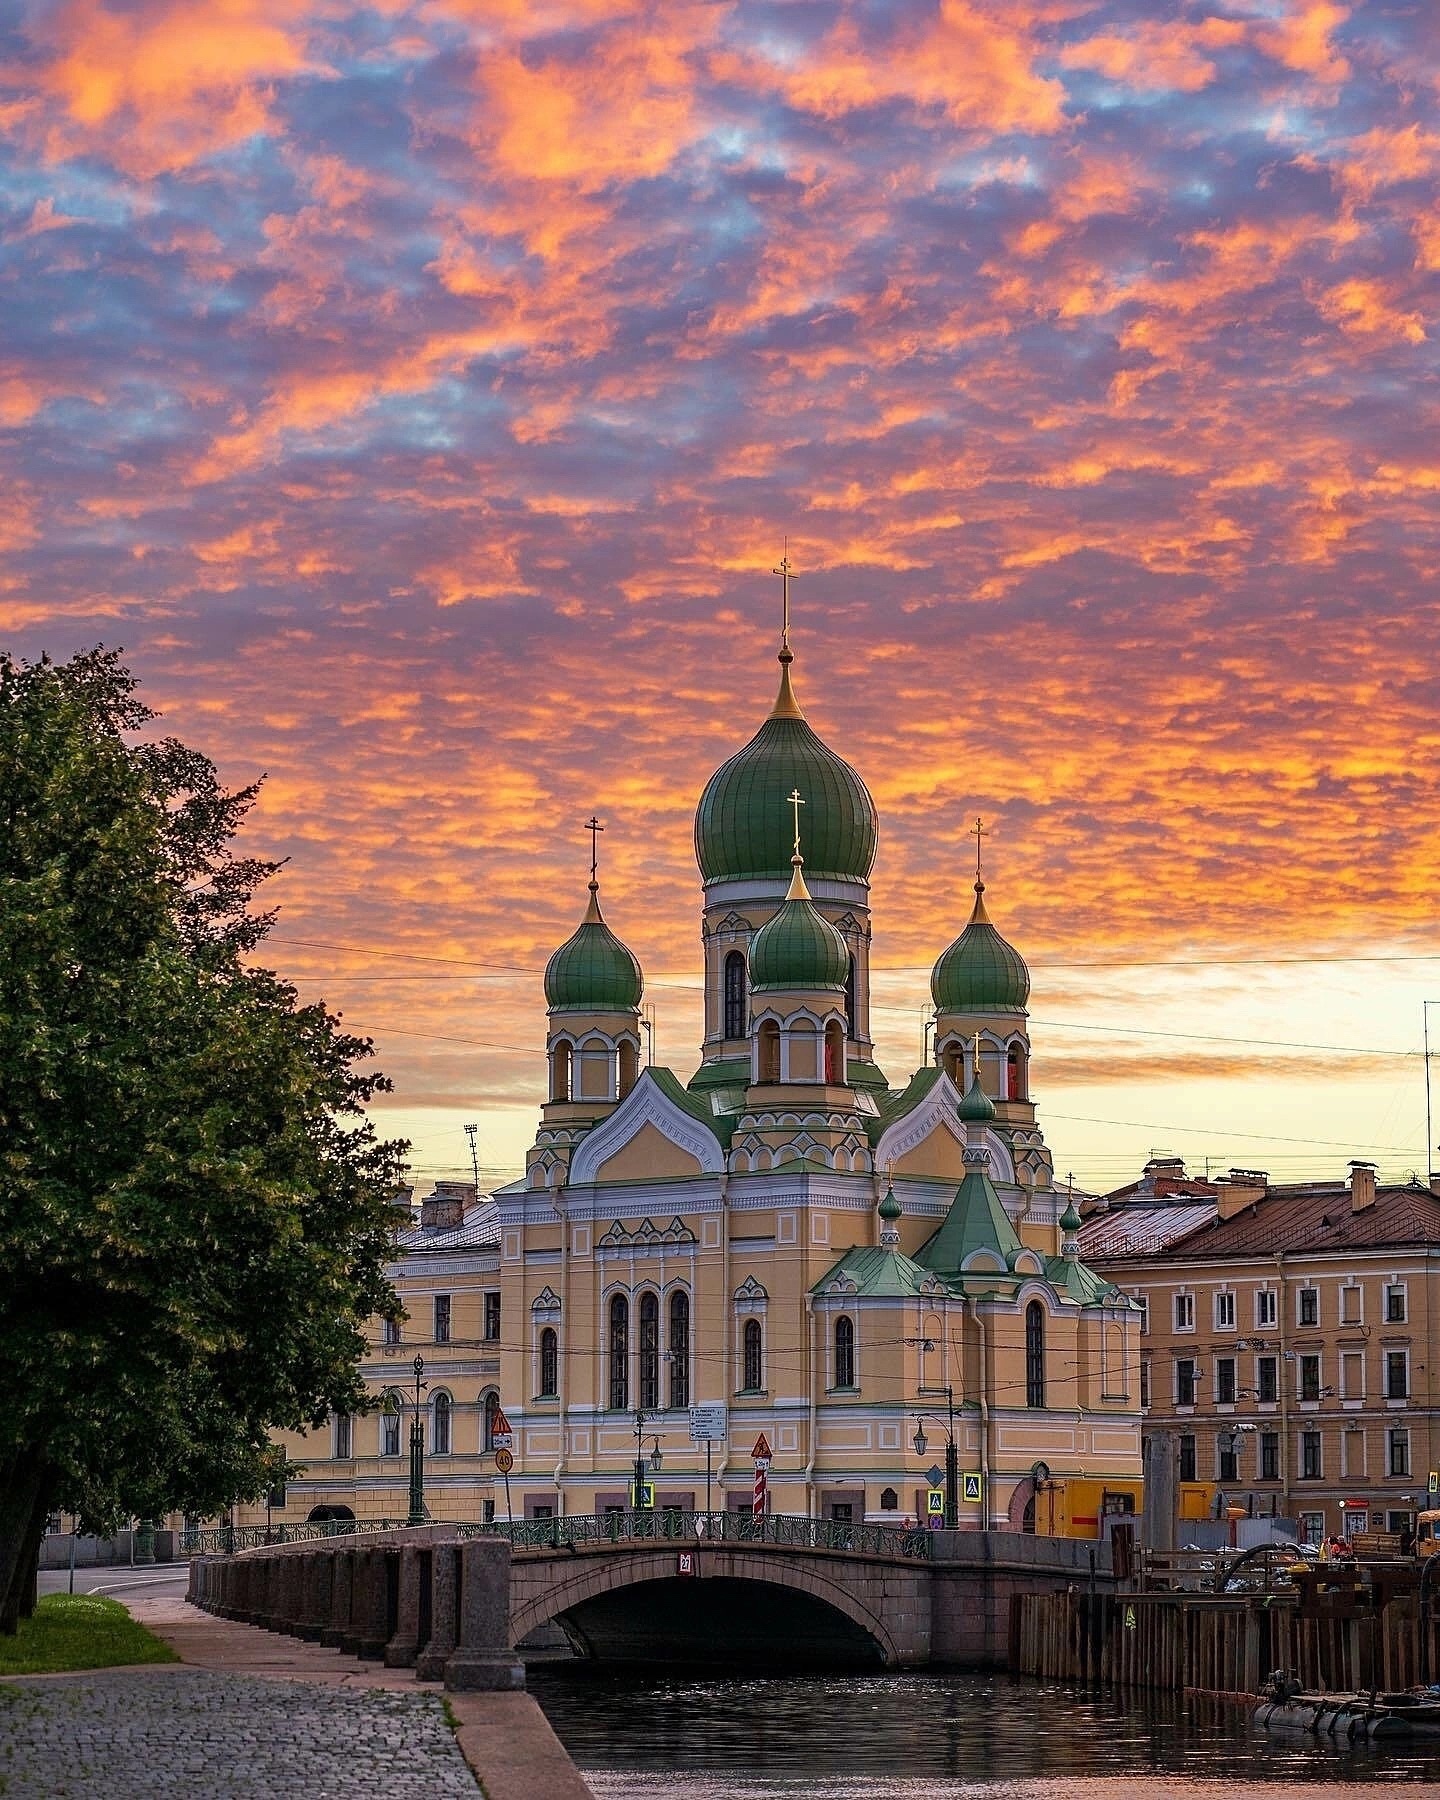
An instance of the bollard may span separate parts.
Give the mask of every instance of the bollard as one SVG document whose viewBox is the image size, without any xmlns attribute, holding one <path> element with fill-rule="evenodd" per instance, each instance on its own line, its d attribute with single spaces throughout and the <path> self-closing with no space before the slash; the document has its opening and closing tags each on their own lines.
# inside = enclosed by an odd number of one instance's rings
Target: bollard
<svg viewBox="0 0 1440 1800">
<path fill-rule="evenodd" d="M 446 1665 L 456 1646 L 459 1574 L 458 1562 L 460 1546 L 453 1542 L 434 1544 L 431 1549 L 430 1626 L 428 1638 L 416 1659 L 416 1678 L 424 1680 L 442 1680 Z"/>
<path fill-rule="evenodd" d="M 340 1648 L 350 1628 L 351 1616 L 351 1601 L 354 1551 L 347 1549 L 334 1551 L 328 1617 L 320 1632 L 319 1642 L 325 1647 Z"/>
<path fill-rule="evenodd" d="M 189 1564 L 186 1595 L 187 1603 L 200 1606 L 204 1580 L 204 1558 L 196 1556 Z"/>
<path fill-rule="evenodd" d="M 510 1690 L 524 1688 L 524 1671 L 510 1644 L 510 1545 L 502 1539 L 484 1538 L 465 1544 L 462 1550 L 461 1588 L 457 1647 L 445 1665 L 445 1686 L 457 1690 Z"/>
<path fill-rule="evenodd" d="M 259 1602 L 259 1618 L 257 1622 L 264 1628 L 274 1632 L 281 1629 L 279 1602 L 282 1557 L 272 1554 L 266 1558 Z"/>
<path fill-rule="evenodd" d="M 407 1667 L 415 1664 L 420 1648 L 418 1638 L 420 1615 L 422 1554 L 419 1548 L 406 1545 L 399 1551 L 399 1574 L 395 1630 L 385 1648 L 384 1659 L 386 1667 Z"/>
</svg>

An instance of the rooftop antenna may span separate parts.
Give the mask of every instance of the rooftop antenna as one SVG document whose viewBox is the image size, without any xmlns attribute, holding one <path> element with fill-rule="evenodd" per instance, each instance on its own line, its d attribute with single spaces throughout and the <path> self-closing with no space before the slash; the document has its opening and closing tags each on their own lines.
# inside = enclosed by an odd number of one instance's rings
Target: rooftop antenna
<svg viewBox="0 0 1440 1800">
<path fill-rule="evenodd" d="M 1428 1186 L 1434 1187 L 1436 1173 L 1435 1168 L 1430 1066 L 1430 1051 L 1428 1035 L 1428 1010 L 1431 1005 L 1440 1005 L 1440 1001 L 1422 1001 L 1426 1118 L 1426 1155 L 1425 1166 Z"/>
<path fill-rule="evenodd" d="M 478 1123 L 467 1123 L 463 1126 L 469 1142 L 476 1196 L 478 1200 L 480 1191 L 477 1141 Z"/>
</svg>

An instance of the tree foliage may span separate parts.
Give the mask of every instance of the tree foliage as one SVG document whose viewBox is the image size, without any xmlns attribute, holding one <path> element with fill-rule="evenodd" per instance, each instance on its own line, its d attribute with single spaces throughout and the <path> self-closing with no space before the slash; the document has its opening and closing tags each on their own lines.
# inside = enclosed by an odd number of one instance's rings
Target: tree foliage
<svg viewBox="0 0 1440 1800">
<path fill-rule="evenodd" d="M 358 1068 L 372 1049 L 253 958 L 272 920 L 251 899 L 276 866 L 233 854 L 232 843 L 258 787 L 226 793 L 207 758 L 173 740 L 143 737 L 153 719 L 116 655 L 97 648 L 62 665 L 0 657 L 0 1238 L 5 1256 L 0 1306 L 0 1591 L 12 1616 L 29 1549 L 47 1508 L 77 1507 L 92 1521 L 177 1508 L 207 1514 L 265 1487 L 270 1429 L 313 1427 L 364 1402 L 358 1367 L 366 1318 L 400 1311 L 384 1271 L 404 1144 L 378 1141 L 363 1109 L 388 1082 Z"/>
</svg>

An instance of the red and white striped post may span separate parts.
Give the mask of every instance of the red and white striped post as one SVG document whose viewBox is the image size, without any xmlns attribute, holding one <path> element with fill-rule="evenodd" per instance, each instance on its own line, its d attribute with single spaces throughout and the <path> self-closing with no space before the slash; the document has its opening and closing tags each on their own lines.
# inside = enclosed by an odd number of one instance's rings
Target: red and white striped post
<svg viewBox="0 0 1440 1800">
<path fill-rule="evenodd" d="M 754 1480 L 752 1517 L 763 1521 L 768 1510 L 768 1496 L 767 1473 L 772 1455 L 768 1440 L 762 1431 L 751 1452 L 754 1465 Z"/>
</svg>

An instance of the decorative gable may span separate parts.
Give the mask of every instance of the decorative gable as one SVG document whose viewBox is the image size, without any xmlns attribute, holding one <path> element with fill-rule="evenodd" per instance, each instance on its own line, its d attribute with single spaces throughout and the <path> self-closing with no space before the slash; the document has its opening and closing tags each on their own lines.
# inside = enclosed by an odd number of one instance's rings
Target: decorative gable
<svg viewBox="0 0 1440 1800">
<path fill-rule="evenodd" d="M 569 1178 L 572 1187 L 603 1180 L 682 1179 L 704 1173 L 721 1173 L 725 1157 L 715 1133 L 667 1095 L 647 1070 L 613 1113 L 588 1133 L 573 1154 Z"/>
</svg>

